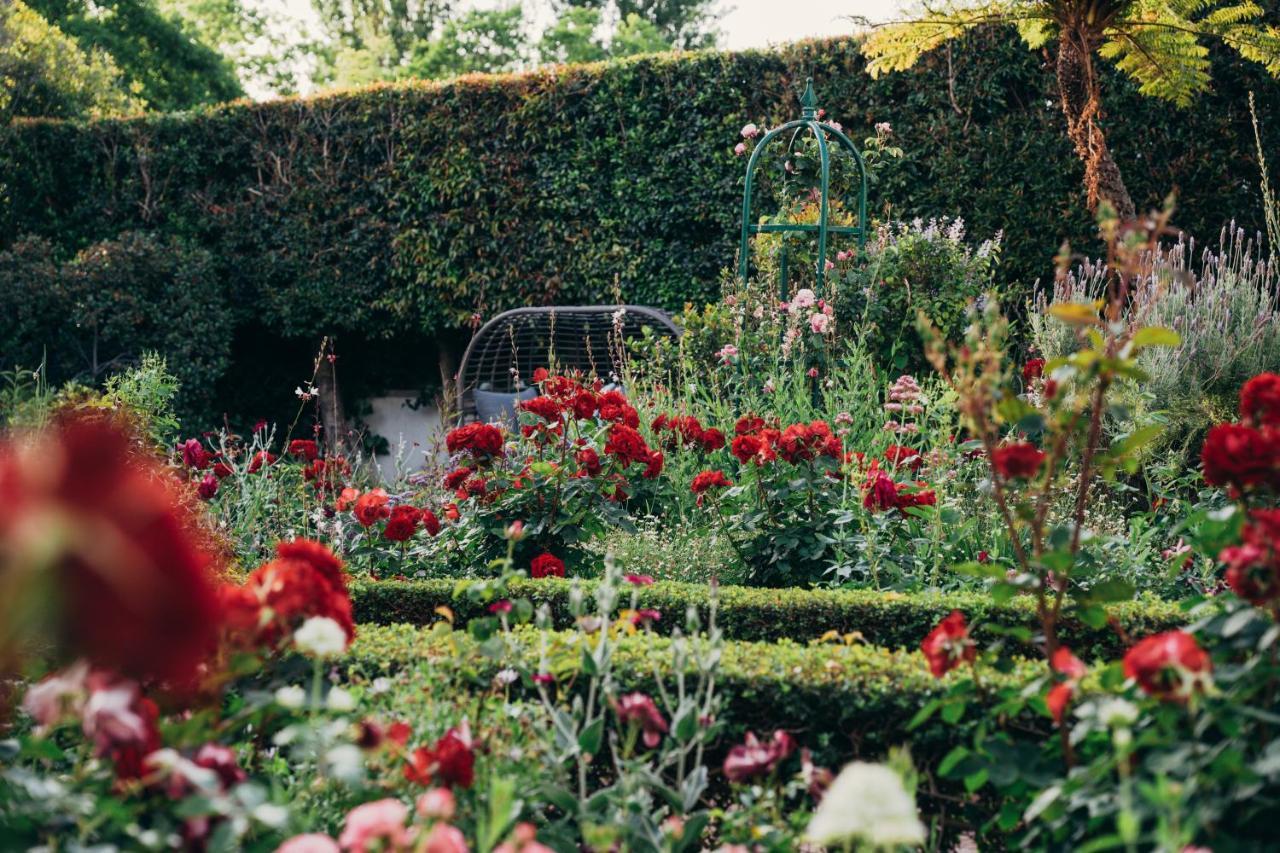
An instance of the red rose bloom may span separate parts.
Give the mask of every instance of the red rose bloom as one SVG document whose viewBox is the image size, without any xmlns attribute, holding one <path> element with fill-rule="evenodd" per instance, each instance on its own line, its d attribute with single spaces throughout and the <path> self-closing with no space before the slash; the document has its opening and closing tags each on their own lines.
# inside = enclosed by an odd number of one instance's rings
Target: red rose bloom
<svg viewBox="0 0 1280 853">
<path fill-rule="evenodd" d="M 784 459 L 793 464 L 814 459 L 821 455 L 838 458 L 840 454 L 839 439 L 833 435 L 828 424 L 822 421 L 814 421 L 809 424 L 793 424 L 785 429 L 778 440 L 779 450 Z"/>
<path fill-rule="evenodd" d="M 560 401 L 566 401 L 576 394 L 580 389 L 580 385 L 571 378 L 563 376 L 553 376 L 546 380 L 543 386 L 544 394 Z"/>
<path fill-rule="evenodd" d="M 1043 358 L 1034 358 L 1028 360 L 1023 367 L 1022 372 L 1023 381 L 1029 383 L 1042 376 L 1044 367 L 1046 362 Z"/>
<path fill-rule="evenodd" d="M 1261 430 L 1243 424 L 1219 424 L 1210 429 L 1202 448 L 1202 469 L 1205 482 L 1214 486 L 1230 486 L 1240 489 L 1263 485 L 1273 485 L 1280 481 L 1278 459 L 1280 452 L 1280 439 L 1271 429 Z"/>
<path fill-rule="evenodd" d="M 1162 700 L 1183 702 L 1208 682 L 1212 668 L 1211 658 L 1198 644 L 1193 636 L 1185 632 L 1175 630 L 1147 637 L 1130 648 L 1124 656 L 1123 665 L 1126 677 L 1133 678 L 1146 693 Z"/>
<path fill-rule="evenodd" d="M 401 542 L 406 541 L 413 536 L 422 517 L 421 511 L 414 507 L 402 504 L 397 506 L 392 509 L 383 533 L 384 537 L 390 541 Z"/>
<path fill-rule="evenodd" d="M 247 469 L 247 473 L 255 473 L 267 466 L 268 467 L 277 461 L 277 457 L 266 450 L 258 450 L 252 457 L 249 465 Z"/>
<path fill-rule="evenodd" d="M 532 380 L 535 384 L 540 384 L 546 381 L 549 377 L 549 372 L 546 368 L 541 367 L 534 369 Z"/>
<path fill-rule="evenodd" d="M 1033 445 L 1025 441 L 998 447 L 992 455 L 992 464 L 997 473 L 1005 479 L 1026 479 L 1035 475 L 1043 463 L 1045 454 Z"/>
<path fill-rule="evenodd" d="M 763 430 L 766 424 L 764 419 L 753 415 L 744 415 L 737 420 L 734 428 L 735 434 L 739 436 L 748 435 L 753 435 Z"/>
<path fill-rule="evenodd" d="M 762 445 L 762 441 L 757 435 L 739 434 L 733 440 L 730 447 L 730 453 L 743 464 L 753 460 L 758 461 L 757 457 Z"/>
<path fill-rule="evenodd" d="M 441 527 L 441 523 L 437 516 L 429 509 L 424 509 L 421 513 L 421 519 L 424 528 L 430 536 L 434 537 L 439 534 Z"/>
<path fill-rule="evenodd" d="M 863 505 L 867 510 L 880 511 L 897 508 L 900 500 L 897 487 L 893 480 L 883 472 L 873 469 L 870 473 L 864 489 Z"/>
<path fill-rule="evenodd" d="M 1061 724 L 1079 681 L 1087 672 L 1085 665 L 1067 647 L 1059 647 L 1054 653 L 1051 659 L 1051 666 L 1054 671 L 1065 676 L 1065 680 L 1054 684 L 1047 693 L 1045 702 L 1055 722 Z"/>
<path fill-rule="evenodd" d="M 733 746 L 724 762 L 723 771 L 730 782 L 741 783 L 767 774 L 794 751 L 795 743 L 789 734 L 781 730 L 776 730 L 769 741 L 761 743 L 751 731 L 747 734 L 744 743 Z"/>
<path fill-rule="evenodd" d="M 446 446 L 449 453 L 468 452 L 479 461 L 503 455 L 503 438 L 501 429 L 491 424 L 470 423 L 450 431 L 446 436 Z"/>
<path fill-rule="evenodd" d="M 598 453 L 592 448 L 584 448 L 575 454 L 575 458 L 584 473 L 588 476 L 593 477 L 599 475 L 602 468 L 601 462 Z"/>
<path fill-rule="evenodd" d="M 358 522 L 365 527 L 370 527 L 378 521 L 390 516 L 389 498 L 385 490 L 380 488 L 376 488 L 359 496 L 354 505 L 354 514 Z"/>
<path fill-rule="evenodd" d="M 530 570 L 531 578 L 540 579 L 555 576 L 563 579 L 566 575 L 566 568 L 564 562 L 559 558 L 548 552 L 544 552 L 532 559 Z"/>
<path fill-rule="evenodd" d="M 313 440 L 303 439 L 293 439 L 288 446 L 287 454 L 294 458 L 301 459 L 307 462 L 315 461 L 319 455 L 319 451 L 317 442 Z"/>
<path fill-rule="evenodd" d="M 257 644 L 276 645 L 291 636 L 293 630 L 307 619 L 315 616 L 331 618 L 343 627 L 349 641 L 354 638 L 355 632 L 350 600 L 341 563 L 323 544 L 307 540 L 296 540 L 277 545 L 277 558 L 256 569 L 246 581 L 241 592 L 224 594 L 224 601 L 241 609 L 242 614 L 232 627 L 232 641 L 241 646 Z M 256 602 L 260 610 L 247 632 L 248 620 L 242 609 L 251 601 Z"/>
<path fill-rule="evenodd" d="M 624 466 L 636 462 L 648 464 L 652 452 L 640 434 L 632 427 L 623 424 L 615 423 L 610 427 L 606 444 L 604 449 L 605 453 L 618 459 Z"/>
<path fill-rule="evenodd" d="M 206 451 L 198 438 L 191 438 L 179 445 L 184 465 L 195 470 L 201 470 L 207 466 L 211 457 L 210 453 Z"/>
<path fill-rule="evenodd" d="M 1280 427 L 1280 375 L 1267 372 L 1258 375 L 1247 381 L 1240 391 L 1240 414 L 1243 419 L 1257 426 Z"/>
<path fill-rule="evenodd" d="M 0 600 L 0 622 L 8 636 L 0 644 L 0 656 L 17 650 L 6 642 L 28 640 L 20 629 L 37 609 L 53 620 L 59 658 L 85 657 L 90 664 L 140 679 L 187 680 L 215 646 L 220 620 L 214 553 L 204 542 L 181 486 L 163 466 L 133 451 L 133 437 L 108 419 L 65 415 L 32 441 L 0 446 L 0 574 L 11 580 Z M 56 593 L 46 599 L 43 589 Z"/>
<path fill-rule="evenodd" d="M 627 419 L 628 409 L 634 414 L 634 410 L 630 405 L 626 397 L 621 391 L 614 389 L 599 395 L 597 405 L 601 419 L 608 421 L 623 422 Z M 636 418 L 637 422 L 633 427 L 638 425 L 638 414 Z"/>
<path fill-rule="evenodd" d="M 446 474 L 443 480 L 443 487 L 451 491 L 458 489 L 474 472 L 473 468 L 465 467 L 460 467 Z"/>
<path fill-rule="evenodd" d="M 207 501 L 216 496 L 219 486 L 219 481 L 213 473 L 209 471 L 201 480 L 197 486 L 197 494 L 203 500 Z"/>
<path fill-rule="evenodd" d="M 705 430 L 702 434 L 700 443 L 704 451 L 709 452 L 713 452 L 724 447 L 726 442 L 724 434 L 720 430 L 713 428 Z"/>
<path fill-rule="evenodd" d="M 519 405 L 523 410 L 531 413 L 550 423 L 558 422 L 562 411 L 561 405 L 555 400 L 546 396 L 540 396 L 523 402 Z"/>
<path fill-rule="evenodd" d="M 923 458 L 916 449 L 898 445 L 890 445 L 886 450 L 884 456 L 885 461 L 896 467 L 907 466 L 913 471 L 918 470 L 924 462 Z"/>
<path fill-rule="evenodd" d="M 894 507 L 901 511 L 911 507 L 930 506 L 936 505 L 936 493 L 932 490 L 918 486 L 913 489 L 905 490 L 899 489 Z"/>
<path fill-rule="evenodd" d="M 474 781 L 474 769 L 475 757 L 467 731 L 452 728 L 431 747 L 421 747 L 414 751 L 409 758 L 404 769 L 405 778 L 411 782 L 425 786 L 433 785 L 457 786 L 470 789 Z"/>
<path fill-rule="evenodd" d="M 927 660 L 932 674 L 939 678 L 963 663 L 972 663 L 976 658 L 976 647 L 969 635 L 965 617 L 960 611 L 954 610 L 937 625 L 926 637 L 922 643 L 921 649 Z"/>
<path fill-rule="evenodd" d="M 664 466 L 664 455 L 659 451 L 652 451 L 650 455 L 645 469 L 642 473 L 643 479 L 656 479 L 661 473 Z"/>
<path fill-rule="evenodd" d="M 224 479 L 232 474 L 233 470 L 230 465 L 222 461 L 215 462 L 212 471 L 219 480 Z"/>
<path fill-rule="evenodd" d="M 698 496 L 697 502 L 700 507 L 706 493 L 712 489 L 728 488 L 732 485 L 723 472 L 718 470 L 705 470 L 696 475 L 691 484 L 691 491 Z"/>
<path fill-rule="evenodd" d="M 596 413 L 598 406 L 598 402 L 596 396 L 591 391 L 583 389 L 577 392 L 573 397 L 570 404 L 576 418 L 583 420 L 591 419 Z"/>
<path fill-rule="evenodd" d="M 1242 527 L 1240 544 L 1223 549 L 1217 559 L 1227 565 L 1225 579 L 1229 587 L 1240 597 L 1257 606 L 1264 606 L 1280 598 L 1280 555 L 1277 551 L 1277 545 L 1280 541 L 1280 509 L 1258 509 L 1250 512 L 1249 521 Z"/>
</svg>

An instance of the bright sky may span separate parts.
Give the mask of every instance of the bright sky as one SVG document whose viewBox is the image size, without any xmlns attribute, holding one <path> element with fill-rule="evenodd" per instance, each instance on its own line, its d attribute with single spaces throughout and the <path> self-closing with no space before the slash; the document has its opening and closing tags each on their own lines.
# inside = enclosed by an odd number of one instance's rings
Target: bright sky
<svg viewBox="0 0 1280 853">
<path fill-rule="evenodd" d="M 889 19 L 900 9 L 907 5 L 905 0 L 764 0 L 721 0 L 719 7 L 725 11 L 720 17 L 719 26 L 724 35 L 723 46 L 732 49 L 760 47 L 811 37 L 847 34 L 855 28 L 850 18 L 860 16 L 877 22 Z M 303 22 L 313 19 L 311 0 L 259 0 L 260 4 L 269 8 L 283 6 L 289 16 Z M 545 6 L 544 0 L 524 0 L 523 5 L 537 16 Z M 468 0 L 465 5 L 506 5 L 500 0 Z"/>
</svg>

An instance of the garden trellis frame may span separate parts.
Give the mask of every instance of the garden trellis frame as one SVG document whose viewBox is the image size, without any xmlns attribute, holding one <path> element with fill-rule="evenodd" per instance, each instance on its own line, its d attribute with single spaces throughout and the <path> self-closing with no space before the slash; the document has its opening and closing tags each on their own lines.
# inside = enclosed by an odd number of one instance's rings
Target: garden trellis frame
<svg viewBox="0 0 1280 853">
<path fill-rule="evenodd" d="M 800 101 L 803 116 L 766 132 L 748 160 L 742 207 L 742 222 L 739 255 L 739 277 L 745 286 L 748 280 L 751 236 L 766 233 L 817 233 L 818 245 L 815 278 L 817 294 L 821 295 L 825 276 L 825 266 L 829 234 L 855 236 L 860 251 L 866 246 L 868 178 L 865 163 L 861 153 L 840 129 L 820 120 L 812 77 L 808 77 Z M 770 142 L 790 132 L 787 150 L 789 157 L 806 131 L 816 139 L 819 153 L 820 180 L 819 219 L 818 224 L 775 222 L 751 222 L 751 209 L 754 179 L 760 157 Z M 859 173 L 859 194 L 856 226 L 829 225 L 829 202 L 831 154 L 828 136 L 853 157 Z M 781 266 L 781 298 L 787 299 L 787 276 L 786 251 L 784 243 Z"/>
</svg>

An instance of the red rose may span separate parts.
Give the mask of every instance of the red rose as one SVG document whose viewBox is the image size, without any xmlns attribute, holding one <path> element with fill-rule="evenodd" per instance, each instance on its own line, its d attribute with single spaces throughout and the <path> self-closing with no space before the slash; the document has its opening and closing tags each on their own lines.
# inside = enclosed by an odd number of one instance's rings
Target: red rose
<svg viewBox="0 0 1280 853">
<path fill-rule="evenodd" d="M 37 610 L 53 621 L 60 656 L 86 658 L 92 665 L 142 679 L 189 679 L 216 644 L 220 618 L 215 552 L 207 547 L 179 484 L 165 468 L 133 450 L 133 436 L 106 419 L 81 415 L 62 417 L 32 441 L 0 445 L 0 575 L 30 581 L 9 584 L 0 599 L 0 622 L 7 636 L 0 643 L 0 656 L 18 651 L 7 642 L 28 640 L 20 629 Z M 57 592 L 46 599 L 43 590 Z"/>
<path fill-rule="evenodd" d="M 1240 544 L 1223 549 L 1217 559 L 1227 565 L 1225 581 L 1237 595 L 1257 606 L 1264 606 L 1280 598 L 1280 555 L 1276 547 L 1280 540 L 1280 509 L 1258 509 L 1250 512 L 1249 521 L 1242 527 Z"/>
<path fill-rule="evenodd" d="M 1240 424 L 1219 424 L 1210 429 L 1202 448 L 1202 469 L 1205 482 L 1214 486 L 1231 486 L 1241 489 L 1262 485 L 1273 485 L 1280 481 L 1277 456 L 1280 449 L 1280 439 L 1270 428 L 1263 430 Z"/>
<path fill-rule="evenodd" d="M 924 462 L 923 458 L 916 449 L 898 445 L 889 445 L 884 454 L 884 459 L 895 467 L 908 466 L 912 471 L 918 470 Z"/>
<path fill-rule="evenodd" d="M 872 469 L 864 488 L 863 504 L 866 509 L 874 511 L 882 511 L 897 508 L 900 500 L 897 487 L 892 479 L 881 471 Z"/>
<path fill-rule="evenodd" d="M 615 423 L 610 427 L 606 444 L 604 450 L 606 454 L 611 455 L 618 459 L 624 466 L 634 462 L 648 463 L 652 452 L 640 434 L 632 427 L 623 424 Z"/>
<path fill-rule="evenodd" d="M 539 396 L 521 403 L 520 408 L 537 416 L 549 423 L 554 423 L 560 420 L 562 409 L 561 405 L 555 400 L 546 396 Z"/>
<path fill-rule="evenodd" d="M 744 415 L 737 420 L 734 428 L 735 434 L 739 436 L 748 435 L 753 435 L 764 429 L 766 424 L 763 418 L 751 415 Z"/>
<path fill-rule="evenodd" d="M 212 471 L 219 480 L 224 479 L 233 473 L 233 469 L 226 463 L 222 461 L 215 462 Z"/>
<path fill-rule="evenodd" d="M 252 457 L 249 465 L 247 469 L 247 473 L 255 473 L 265 466 L 269 466 L 273 464 L 277 461 L 277 457 L 266 450 L 258 450 Z"/>
<path fill-rule="evenodd" d="M 932 674 L 939 678 L 963 663 L 972 663 L 976 658 L 976 646 L 970 637 L 964 615 L 959 610 L 954 610 L 937 625 L 926 637 L 922 643 L 921 649 L 927 660 Z"/>
<path fill-rule="evenodd" d="M 316 441 L 305 439 L 296 439 L 291 441 L 288 447 L 287 452 L 289 456 L 311 462 L 317 459 L 319 455 L 319 449 Z"/>
<path fill-rule="evenodd" d="M 913 489 L 909 490 L 899 489 L 894 507 L 901 511 L 911 507 L 930 506 L 936 505 L 936 494 L 933 490 L 924 488 L 919 485 Z"/>
<path fill-rule="evenodd" d="M 705 470 L 695 476 L 691 484 L 691 491 L 698 496 L 697 502 L 700 507 L 705 494 L 712 489 L 728 488 L 732 485 L 723 472 L 718 470 Z"/>
<path fill-rule="evenodd" d="M 664 466 L 664 455 L 659 451 L 652 451 L 650 455 L 645 469 L 642 473 L 643 479 L 656 479 L 661 473 Z"/>
<path fill-rule="evenodd" d="M 535 384 L 540 384 L 546 381 L 549 376 L 549 372 L 546 368 L 541 367 L 534 369 L 532 380 Z"/>
<path fill-rule="evenodd" d="M 207 472 L 197 486 L 197 494 L 203 500 L 207 501 L 216 496 L 219 486 L 219 481 L 213 472 Z"/>
<path fill-rule="evenodd" d="M 470 423 L 450 431 L 446 436 L 446 446 L 449 453 L 469 452 L 475 458 L 482 461 L 494 457 L 501 456 L 503 452 L 503 437 L 501 429 L 491 424 Z"/>
<path fill-rule="evenodd" d="M 359 496 L 354 505 L 354 514 L 358 522 L 365 527 L 370 527 L 378 521 L 390 516 L 389 498 L 385 490 L 380 488 L 376 488 Z"/>
<path fill-rule="evenodd" d="M 629 420 L 628 413 L 635 415 L 635 411 L 630 405 L 625 395 L 620 391 L 614 389 L 599 395 L 597 402 L 600 418 L 607 421 L 622 422 Z M 638 424 L 638 414 L 636 414 L 636 423 L 631 425 L 634 429 Z"/>
<path fill-rule="evenodd" d="M 199 439 L 191 438 L 179 445 L 184 465 L 196 470 L 201 470 L 208 465 L 211 455 L 204 448 Z"/>
<path fill-rule="evenodd" d="M 575 458 L 584 473 L 588 476 L 594 477 L 599 474 L 602 468 L 601 462 L 598 453 L 592 448 L 584 448 L 575 454 Z"/>
<path fill-rule="evenodd" d="M 474 781 L 474 768 L 475 758 L 468 732 L 452 728 L 431 747 L 421 747 L 412 753 L 404 769 L 405 778 L 411 782 L 422 785 L 454 785 L 464 788 L 470 788 Z"/>
<path fill-rule="evenodd" d="M 573 397 L 570 404 L 576 418 L 583 420 L 591 419 L 596 413 L 598 406 L 598 402 L 596 396 L 591 391 L 583 389 L 577 392 Z"/>
<path fill-rule="evenodd" d="M 430 536 L 434 537 L 439 534 L 441 527 L 441 523 L 437 516 L 429 509 L 424 509 L 421 514 L 422 522 L 424 528 Z"/>
<path fill-rule="evenodd" d="M 1267 372 L 1258 375 L 1247 381 L 1240 391 L 1240 414 L 1243 419 L 1257 426 L 1280 427 L 1280 375 Z"/>
<path fill-rule="evenodd" d="M 733 440 L 730 447 L 731 454 L 743 464 L 755 459 L 762 446 L 762 441 L 757 435 L 739 434 Z"/>
<path fill-rule="evenodd" d="M 700 443 L 704 451 L 709 452 L 713 452 L 724 447 L 726 442 L 724 434 L 720 430 L 713 428 L 705 430 L 702 434 Z"/>
<path fill-rule="evenodd" d="M 544 394 L 560 401 L 566 401 L 576 394 L 581 389 L 579 384 L 571 378 L 563 376 L 553 376 L 546 380 L 543 387 Z"/>
<path fill-rule="evenodd" d="M 465 467 L 460 467 L 446 474 L 443 480 L 443 486 L 448 490 L 453 491 L 460 487 L 474 472 L 473 468 Z"/>
<path fill-rule="evenodd" d="M 840 454 L 839 439 L 833 435 L 828 424 L 822 421 L 814 421 L 809 424 L 793 424 L 785 429 L 778 440 L 779 450 L 784 459 L 793 464 L 814 459 L 821 455 L 838 458 Z"/>
<path fill-rule="evenodd" d="M 1050 712 L 1055 722 L 1061 724 L 1071 700 L 1075 692 L 1075 685 L 1071 682 L 1060 682 L 1054 684 L 1049 690 L 1045 698 L 1046 705 Z"/>
<path fill-rule="evenodd" d="M 1054 653 L 1051 659 L 1051 666 L 1054 671 L 1066 677 L 1064 681 L 1054 684 L 1047 693 L 1045 701 L 1055 722 L 1061 724 L 1071 700 L 1074 696 L 1077 685 L 1087 672 L 1085 665 L 1067 647 L 1059 647 Z"/>
<path fill-rule="evenodd" d="M 1195 692 L 1204 688 L 1210 677 L 1212 666 L 1211 658 L 1198 644 L 1193 636 L 1183 631 L 1175 630 L 1154 635 L 1141 640 L 1127 651 L 1122 662 L 1126 677 L 1133 678 L 1145 692 L 1162 700 L 1185 701 Z"/>
<path fill-rule="evenodd" d="M 1028 383 L 1041 377 L 1046 363 L 1043 358 L 1034 358 L 1028 360 L 1022 368 L 1022 376 L 1024 381 Z"/>
<path fill-rule="evenodd" d="M 561 578 L 566 577 L 566 568 L 564 562 L 559 558 L 548 552 L 544 552 L 532 559 L 530 570 L 531 577 L 535 579 L 541 579 L 554 576 Z"/>
<path fill-rule="evenodd" d="M 1045 454 L 1033 445 L 1025 441 L 998 447 L 992 455 L 992 465 L 996 472 L 1005 479 L 1026 479 L 1035 475 L 1043 463 Z"/>
<path fill-rule="evenodd" d="M 723 768 L 725 776 L 732 782 L 739 783 L 765 775 L 771 771 L 794 751 L 795 743 L 789 734 L 781 730 L 776 730 L 768 742 L 760 742 L 753 733 L 749 732 L 746 736 L 744 743 L 733 746 L 724 762 Z"/>
<path fill-rule="evenodd" d="M 413 536 L 422 517 L 421 511 L 412 506 L 401 504 L 392 509 L 383 533 L 384 537 L 390 541 L 401 542 L 406 541 Z"/>
<path fill-rule="evenodd" d="M 315 616 L 331 618 L 343 627 L 349 641 L 354 638 L 355 632 L 350 600 L 340 560 L 323 544 L 302 539 L 277 545 L 277 558 L 256 569 L 245 582 L 242 592 L 225 595 L 224 601 L 243 607 L 249 600 L 256 601 L 260 609 L 251 631 L 245 632 L 246 613 L 232 627 L 232 639 L 242 646 L 257 643 L 276 645 L 289 637 L 294 629 L 307 619 Z"/>
</svg>

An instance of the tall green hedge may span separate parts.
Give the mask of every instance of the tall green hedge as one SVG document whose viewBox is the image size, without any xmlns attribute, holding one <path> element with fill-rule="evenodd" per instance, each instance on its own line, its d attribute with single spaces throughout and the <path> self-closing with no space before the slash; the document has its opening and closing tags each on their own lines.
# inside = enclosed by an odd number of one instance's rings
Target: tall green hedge
<svg viewBox="0 0 1280 853">
<path fill-rule="evenodd" d="M 961 215 L 975 235 L 1006 232 L 1004 278 L 1025 283 L 1044 276 L 1063 237 L 1088 246 L 1089 223 L 1082 208 L 1081 169 L 1068 144 L 1044 61 L 1004 31 L 974 35 L 951 54 L 932 57 L 913 72 L 870 81 L 853 40 L 810 41 L 769 52 L 704 52 L 646 57 L 609 64 L 551 68 L 517 76 L 477 76 L 446 84 L 412 83 L 260 104 L 239 103 L 201 112 L 82 124 L 31 120 L 0 129 L 0 251 L 27 234 L 46 238 L 61 259 L 126 232 L 152 232 L 209 250 L 218 263 L 204 286 L 217 292 L 232 320 L 225 335 L 237 358 L 223 376 L 268 380 L 277 366 L 290 376 L 279 392 L 286 401 L 320 334 L 335 333 L 357 343 L 380 338 L 456 334 L 474 313 L 485 317 L 514 305 L 612 300 L 616 288 L 629 301 L 673 307 L 714 296 L 717 271 L 733 262 L 743 162 L 731 153 L 743 122 L 771 123 L 794 116 L 796 87 L 811 73 L 824 106 L 857 137 L 889 121 L 907 157 L 873 189 L 872 208 L 899 217 Z M 1232 215 L 1251 228 L 1260 224 L 1258 174 L 1244 93 L 1257 90 L 1266 132 L 1280 141 L 1280 88 L 1249 66 L 1217 60 L 1214 91 L 1185 111 L 1138 96 L 1130 84 L 1109 75 L 1105 122 L 1118 161 L 1139 203 L 1156 203 L 1171 189 L 1181 192 L 1180 226 L 1209 237 Z M 37 332 L 19 335 L 0 319 L 0 350 L 8 360 L 36 361 L 45 342 Z M 360 368 L 385 381 L 395 365 L 377 360 Z M 432 354 L 420 351 L 409 367 L 426 364 Z"/>
</svg>

